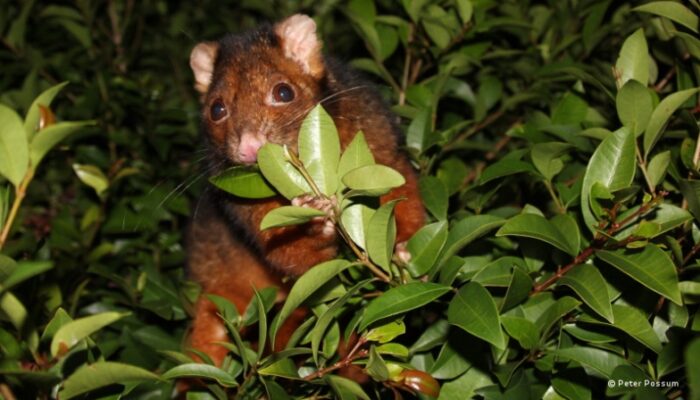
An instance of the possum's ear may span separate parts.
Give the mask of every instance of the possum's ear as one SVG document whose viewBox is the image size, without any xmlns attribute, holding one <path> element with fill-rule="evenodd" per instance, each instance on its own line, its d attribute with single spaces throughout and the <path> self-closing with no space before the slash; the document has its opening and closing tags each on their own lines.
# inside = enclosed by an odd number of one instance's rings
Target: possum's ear
<svg viewBox="0 0 700 400">
<path fill-rule="evenodd" d="M 190 57 L 190 65 L 195 77 L 195 89 L 202 94 L 206 93 L 211 82 L 214 69 L 214 65 L 218 49 L 218 44 L 215 42 L 202 42 L 193 48 Z"/>
<path fill-rule="evenodd" d="M 321 51 L 322 43 L 318 38 L 316 32 L 316 24 L 309 16 L 301 14 L 296 14 L 280 22 L 275 26 L 274 30 L 281 42 L 281 46 L 286 57 L 298 63 L 303 69 L 307 73 L 317 78 L 322 77 L 324 70 L 323 59 Z"/>
</svg>

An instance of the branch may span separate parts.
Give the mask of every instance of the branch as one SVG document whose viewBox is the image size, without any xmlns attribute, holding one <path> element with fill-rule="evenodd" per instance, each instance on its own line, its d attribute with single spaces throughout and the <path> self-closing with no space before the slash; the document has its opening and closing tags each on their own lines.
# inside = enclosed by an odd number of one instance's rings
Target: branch
<svg viewBox="0 0 700 400">
<path fill-rule="evenodd" d="M 365 337 L 360 337 L 358 341 L 350 352 L 341 360 L 328 367 L 320 369 L 311 374 L 310 374 L 303 378 L 306 381 L 310 381 L 315 379 L 320 378 L 331 372 L 348 366 L 355 360 L 359 358 L 365 357 L 369 354 L 367 349 L 361 350 L 359 349 L 368 342 Z"/>
<path fill-rule="evenodd" d="M 657 198 L 644 204 L 635 211 L 618 223 L 613 221 L 605 232 L 605 235 L 597 234 L 590 246 L 581 251 L 570 263 L 558 269 L 556 273 L 540 284 L 534 286 L 530 294 L 530 296 L 543 291 L 551 286 L 577 265 L 585 263 L 596 251 L 605 248 L 609 241 L 611 236 L 620 231 L 637 218 L 647 213 L 650 209 L 658 204 L 662 198 L 669 194 L 666 192 L 660 192 Z M 624 240 L 615 244 L 615 247 L 625 246 L 627 243 L 639 239 L 635 237 L 631 236 Z"/>
</svg>

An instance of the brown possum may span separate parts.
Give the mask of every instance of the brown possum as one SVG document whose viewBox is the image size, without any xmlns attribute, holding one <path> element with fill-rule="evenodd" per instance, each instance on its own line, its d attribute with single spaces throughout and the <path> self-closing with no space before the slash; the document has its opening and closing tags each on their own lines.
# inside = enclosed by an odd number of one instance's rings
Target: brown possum
<svg viewBox="0 0 700 400">
<path fill-rule="evenodd" d="M 392 167 L 404 175 L 406 183 L 383 197 L 382 202 L 397 198 L 405 198 L 395 209 L 398 242 L 404 242 L 424 224 L 425 214 L 418 191 L 416 175 L 407 157 L 399 148 L 400 135 L 392 115 L 374 90 L 337 61 L 323 56 L 314 21 L 306 15 L 294 15 L 272 26 L 268 25 L 244 34 L 226 36 L 216 42 L 202 42 L 192 50 L 190 62 L 202 103 L 201 121 L 207 150 L 209 173 L 213 175 L 233 165 L 256 163 L 258 149 L 266 142 L 283 144 L 296 151 L 298 132 L 304 116 L 318 103 L 322 104 L 337 124 L 342 149 L 348 145 L 358 131 L 362 130 L 377 162 Z M 324 228 L 323 221 L 313 221 L 304 225 L 261 231 L 258 226 L 267 212 L 290 202 L 281 197 L 259 200 L 237 198 L 214 188 L 207 188 L 194 213 L 187 239 L 189 277 L 202 284 L 203 292 L 226 297 L 242 312 L 253 296 L 253 288 L 279 287 L 279 301 L 285 297 L 289 288 L 283 281 L 285 277 L 297 277 L 313 266 L 336 256 L 339 243 L 335 232 Z M 190 346 L 207 354 L 219 365 L 228 351 L 214 342 L 227 340 L 226 331 L 211 302 L 202 296 L 196 306 Z M 301 312 L 282 328 L 276 341 L 278 347 L 283 346 L 303 316 Z"/>
</svg>

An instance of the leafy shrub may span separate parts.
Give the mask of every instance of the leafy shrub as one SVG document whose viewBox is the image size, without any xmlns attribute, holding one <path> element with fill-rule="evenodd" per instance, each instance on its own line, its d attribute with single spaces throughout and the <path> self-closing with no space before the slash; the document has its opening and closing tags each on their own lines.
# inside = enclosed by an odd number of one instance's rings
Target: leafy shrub
<svg viewBox="0 0 700 400">
<path fill-rule="evenodd" d="M 439 398 L 504 398 L 699 397 L 700 349 L 698 307 L 699 196 L 698 103 L 700 45 L 696 2 L 459 0 L 438 2 L 354 0 L 346 3 L 294 1 L 260 5 L 244 1 L 225 9 L 216 3 L 191 5 L 184 2 L 78 2 L 73 6 L 27 2 L 9 5 L 0 19 L 3 68 L 0 102 L 0 241 L 0 395 L 6 398 L 89 397 L 170 398 L 180 377 L 201 377 L 203 386 L 188 393 L 188 398 L 267 397 L 383 398 L 398 394 L 425 397 L 439 393 Z M 407 245 L 413 257 L 406 267 L 391 261 L 391 205 L 375 211 L 374 237 L 344 258 L 320 265 L 298 280 L 284 307 L 270 311 L 270 294 L 262 290 L 242 316 L 223 300 L 218 304 L 233 336 L 232 355 L 222 367 L 192 363 L 181 346 L 197 287 L 185 280 L 181 232 L 192 201 L 203 184 L 196 163 L 197 103 L 187 71 L 183 37 L 193 43 L 300 10 L 315 15 L 331 53 L 353 55 L 352 65 L 376 77 L 405 125 L 406 147 L 421 171 L 421 195 L 432 220 Z M 261 345 L 284 317 L 305 300 L 316 316 L 299 329 L 294 348 L 267 356 L 237 334 L 239 326 L 256 323 Z M 338 367 L 352 362 L 362 365 L 372 382 L 364 387 L 338 375 Z M 280 209 L 269 216 L 269 224 L 297 222 L 318 214 Z M 359 344 L 345 356 L 336 354 L 340 337 L 358 333 Z M 257 175 L 234 172 L 217 183 Z M 387 188 L 399 183 L 386 170 Z M 354 230 L 347 243 L 362 244 Z M 62 142 L 43 158 L 38 154 Z M 264 177 L 279 189 L 262 165 Z"/>
</svg>

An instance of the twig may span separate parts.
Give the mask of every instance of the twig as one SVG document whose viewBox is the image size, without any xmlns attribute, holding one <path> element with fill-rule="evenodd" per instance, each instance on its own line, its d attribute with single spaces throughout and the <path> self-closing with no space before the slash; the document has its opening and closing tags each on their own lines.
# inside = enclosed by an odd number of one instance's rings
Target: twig
<svg viewBox="0 0 700 400">
<path fill-rule="evenodd" d="M 480 122 L 472 126 L 472 127 L 456 136 L 452 141 L 443 148 L 444 151 L 448 151 L 454 149 L 458 143 L 464 140 L 498 120 L 501 116 L 505 115 L 503 110 L 499 110 L 489 115 Z"/>
<path fill-rule="evenodd" d="M 0 251 L 3 248 L 9 235 L 12 226 L 17 215 L 22 202 L 26 195 L 27 188 L 32 179 L 34 171 L 30 167 L 20 183 L 15 189 L 15 197 L 8 216 L 0 233 Z"/>
<path fill-rule="evenodd" d="M 658 197 L 644 205 L 618 223 L 613 221 L 605 232 L 605 235 L 597 234 L 592 243 L 575 257 L 573 261 L 558 269 L 556 273 L 540 284 L 534 286 L 530 294 L 531 296 L 535 294 L 543 291 L 555 283 L 574 267 L 585 262 L 598 250 L 603 249 L 608 242 L 610 237 L 624 228 L 631 222 L 648 211 L 660 201 L 668 192 L 660 192 Z M 639 239 L 631 236 L 624 240 L 615 244 L 615 247 L 624 246 L 630 242 Z"/>
<path fill-rule="evenodd" d="M 0 383 L 0 395 L 6 400 L 16 400 L 16 398 L 10 388 L 7 384 L 2 383 L 1 385 Z"/>
<path fill-rule="evenodd" d="M 674 65 L 667 73 L 662 80 L 657 83 L 654 87 L 654 89 L 657 93 L 661 92 L 674 76 L 675 76 L 677 68 Z"/>
<path fill-rule="evenodd" d="M 359 358 L 366 357 L 368 353 L 367 349 L 363 350 L 359 349 L 368 342 L 365 337 L 360 337 L 358 341 L 350 352 L 341 360 L 328 367 L 320 369 L 311 374 L 307 375 L 304 379 L 306 381 L 310 381 L 315 379 L 320 378 L 331 372 L 348 366 L 355 360 Z"/>
<path fill-rule="evenodd" d="M 391 277 L 386 274 L 370 260 L 366 253 L 357 247 L 344 227 L 339 217 L 341 213 L 338 205 L 334 205 L 333 211 L 329 217 L 334 224 L 338 232 L 361 262 L 365 266 L 376 276 L 383 281 L 387 283 L 391 282 Z M 302 175 L 309 185 L 316 196 L 322 199 L 330 199 L 323 193 L 322 193 L 294 151 L 287 149 L 287 153 L 292 164 Z"/>
</svg>

